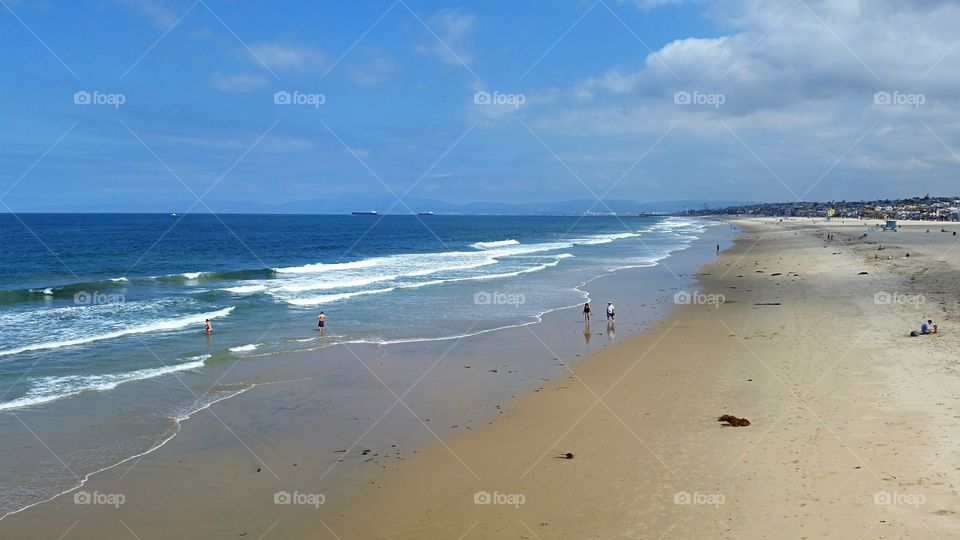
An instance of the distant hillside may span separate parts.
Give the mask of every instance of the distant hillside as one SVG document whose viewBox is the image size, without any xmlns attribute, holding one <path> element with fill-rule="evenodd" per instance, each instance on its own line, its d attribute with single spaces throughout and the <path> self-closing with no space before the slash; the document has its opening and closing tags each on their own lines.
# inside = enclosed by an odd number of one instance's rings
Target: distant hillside
<svg viewBox="0 0 960 540">
<path fill-rule="evenodd" d="M 588 212 L 599 214 L 611 213 L 630 214 L 645 212 L 676 212 L 686 210 L 702 210 L 706 203 L 711 209 L 750 204 L 744 201 L 711 201 L 697 200 L 642 202 L 618 199 L 605 200 L 601 203 L 587 199 L 579 199 L 553 202 L 521 203 L 481 202 L 458 204 L 432 199 L 408 197 L 402 204 L 389 197 L 339 197 L 327 199 L 315 199 L 293 202 L 273 207 L 272 211 L 282 213 L 347 213 L 359 210 L 376 210 L 381 213 L 400 214 L 429 211 L 439 214 L 458 215 L 578 215 Z"/>
</svg>

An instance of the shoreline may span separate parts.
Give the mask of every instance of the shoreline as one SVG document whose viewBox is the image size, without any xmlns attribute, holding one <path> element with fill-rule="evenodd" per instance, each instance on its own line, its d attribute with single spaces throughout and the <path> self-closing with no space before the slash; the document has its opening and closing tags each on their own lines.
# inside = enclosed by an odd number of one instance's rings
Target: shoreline
<svg viewBox="0 0 960 540">
<path fill-rule="evenodd" d="M 386 472 L 376 484 L 339 508 L 333 521 L 286 530 L 293 537 L 307 534 L 348 538 L 507 538 L 728 537 L 732 538 L 942 536 L 960 533 L 955 517 L 960 477 L 947 458 L 955 453 L 958 370 L 951 361 L 959 341 L 948 332 L 909 342 L 909 306 L 878 303 L 875 295 L 901 287 L 928 293 L 923 318 L 956 322 L 957 306 L 939 288 L 960 276 L 960 254 L 937 253 L 898 244 L 917 241 L 916 234 L 880 238 L 896 244 L 888 249 L 913 252 L 913 258 L 873 259 L 874 246 L 858 238 L 863 222 L 822 224 L 805 221 L 740 220 L 746 231 L 716 263 L 705 265 L 699 285 L 711 291 L 735 291 L 713 312 L 707 306 L 683 305 L 650 329 L 572 365 L 568 376 L 510 401 L 505 417 L 476 431 L 455 436 Z M 749 427 L 724 429 L 715 422 L 720 413 L 746 416 L 754 423 Z M 707 350 L 672 335 L 677 330 L 694 331 Z M 825 242 L 821 237 L 839 230 L 840 242 Z"/>
<path fill-rule="evenodd" d="M 0 523 L 0 532 L 13 521 L 23 516 L 23 514 L 32 514 L 38 517 L 48 513 L 46 506 L 66 506 L 68 509 L 72 507 L 67 500 L 70 497 L 64 497 L 70 493 L 101 486 L 105 483 L 109 485 L 113 482 L 104 478 L 104 482 L 100 482 L 100 476 L 116 476 L 112 470 L 132 460 L 136 460 L 135 465 L 142 460 L 147 461 L 160 452 L 157 452 L 162 448 L 166 450 L 172 441 L 174 442 L 173 446 L 177 446 L 184 441 L 179 440 L 183 436 L 183 432 L 188 430 L 192 431 L 203 430 L 204 427 L 194 426 L 194 421 L 190 423 L 182 423 L 179 428 L 177 433 L 163 441 L 162 443 L 146 451 L 127 458 L 120 462 L 88 474 L 83 478 L 82 483 L 51 498 L 10 513 L 4 516 L 4 519 Z M 278 355 L 279 362 L 275 362 L 278 366 L 271 368 L 277 372 L 265 376 L 262 381 L 251 383 L 251 385 L 237 392 L 219 399 L 189 413 L 189 419 L 194 420 L 199 423 L 201 420 L 192 418 L 202 411 L 210 410 L 213 415 L 211 405 L 218 404 L 217 410 L 225 406 L 229 408 L 243 408 L 247 406 L 238 405 L 234 406 L 230 397 L 236 397 L 240 394 L 245 394 L 249 391 L 260 386 L 276 384 L 278 382 L 290 382 L 283 379 L 290 375 L 287 371 L 292 371 L 294 376 L 298 370 L 297 368 L 289 368 L 291 364 L 304 363 L 304 358 L 308 357 L 313 353 L 317 353 L 323 355 L 330 351 L 314 350 L 301 353 L 286 353 L 283 355 Z M 451 341 L 459 342 L 465 340 L 469 340 L 481 334 L 507 332 L 524 330 L 528 326 L 539 326 L 538 323 L 544 323 L 545 318 L 549 319 L 566 316 L 566 312 L 571 312 L 580 306 L 578 305 L 553 309 L 540 314 L 535 321 L 524 323 L 503 328 L 489 329 L 485 330 L 466 336 L 461 336 L 453 338 L 442 338 L 428 340 L 435 343 L 429 346 L 437 346 L 436 342 Z M 576 289 L 584 292 L 585 295 L 595 296 L 591 292 L 584 289 L 589 285 L 591 285 L 602 278 L 611 279 L 618 281 L 622 280 L 621 274 L 629 274 L 637 269 L 629 268 L 618 268 L 607 273 L 591 277 L 583 281 Z M 680 264 L 675 262 L 677 254 L 686 254 L 682 257 L 694 256 L 691 251 L 694 250 L 694 246 L 705 244 L 702 238 L 697 240 L 690 246 L 685 249 L 672 253 L 668 258 L 670 264 Z M 403 348 L 410 343 L 401 343 L 386 346 L 382 345 L 377 346 L 370 344 L 362 345 L 356 348 L 375 350 L 385 348 Z M 490 413 L 485 413 L 490 417 L 496 416 L 497 412 L 493 407 L 497 400 L 491 400 Z M 632 332 L 631 328 L 625 326 L 631 322 L 629 320 L 622 325 L 625 333 Z M 596 289 L 602 290 L 608 286 L 604 285 L 603 287 L 590 287 L 591 290 Z M 247 371 L 247 366 L 241 366 L 237 371 Z M 208 418 L 202 421 L 209 427 L 210 423 Z M 121 480 L 127 473 L 131 469 L 127 469 L 120 477 Z M 175 455 L 182 452 L 179 450 L 170 450 Z M 482 342 L 487 340 L 486 336 L 477 340 Z M 218 418 L 219 422 L 225 427 L 228 425 Z M 651 268 L 640 268 L 641 273 Z M 249 371 L 257 372 L 257 369 L 250 367 Z M 712 249 L 713 239 L 708 246 Z M 307 377 L 302 380 L 309 380 L 314 377 Z M 618 341 L 623 337 L 611 339 Z M 573 315 L 579 317 L 579 311 Z M 663 273 L 663 266 L 658 272 Z M 291 360 L 294 357 L 299 357 L 299 359 Z M 419 345 L 424 345 L 423 343 L 415 342 Z M 28 521 L 34 521 L 33 516 Z M 268 468 L 264 462 L 264 468 Z M 531 387 L 528 382 L 528 388 L 533 388 Z M 242 461 L 249 461 L 248 458 Z M 366 356 L 361 351 L 361 355 Z M 540 372 L 544 368 L 539 368 Z M 138 491 L 138 489 L 133 489 L 133 491 Z M 665 264 L 662 262 L 657 265 Z M 674 271 L 669 270 L 670 274 Z M 443 437 L 448 436 L 444 433 Z M 352 350 L 350 354 L 354 354 Z M 286 368 L 283 364 L 287 364 Z M 416 453 L 415 449 L 412 453 Z M 20 527 L 12 527 L 15 529 Z M 205 417 L 209 415 L 202 415 Z"/>
</svg>

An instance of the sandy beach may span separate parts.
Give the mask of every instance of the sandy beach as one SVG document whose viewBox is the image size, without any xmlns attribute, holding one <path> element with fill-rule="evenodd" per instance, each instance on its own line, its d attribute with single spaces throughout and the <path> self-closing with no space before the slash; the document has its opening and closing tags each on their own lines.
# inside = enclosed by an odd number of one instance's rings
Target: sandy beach
<svg viewBox="0 0 960 540">
<path fill-rule="evenodd" d="M 320 529 L 304 528 L 301 534 L 348 538 L 944 538 L 960 536 L 957 489 L 958 387 L 955 285 L 960 261 L 953 234 L 939 232 L 942 224 L 908 224 L 898 233 L 875 232 L 864 221 L 822 222 L 751 219 L 737 222 L 746 230 L 733 247 L 704 268 L 693 303 L 681 306 L 650 330 L 567 368 L 566 376 L 509 403 L 502 420 L 432 447 L 387 472 Z M 929 316 L 941 326 L 940 335 L 911 338 L 907 334 Z M 726 413 L 750 419 L 749 427 L 723 427 L 716 419 Z M 868 242 L 884 242 L 884 252 Z"/>
<path fill-rule="evenodd" d="M 623 293 L 637 275 L 627 271 L 589 284 L 594 299 L 619 294 L 617 334 L 607 331 L 601 308 L 595 310 L 591 331 L 585 333 L 578 309 L 545 315 L 543 323 L 447 344 L 413 344 L 385 349 L 372 347 L 287 359 L 257 374 L 258 386 L 197 413 L 170 442 L 155 452 L 89 478 L 80 491 L 94 498 L 123 494 L 122 504 L 76 504 L 78 490 L 2 520 L 0 538 L 101 538 L 133 533 L 137 538 L 237 538 L 949 538 L 960 534 L 957 518 L 958 436 L 957 302 L 952 289 L 960 272 L 960 250 L 954 250 L 956 224 L 906 224 L 898 233 L 874 231 L 874 222 L 753 219 L 733 221 L 742 232 L 732 245 L 698 271 L 691 261 L 713 259 L 714 234 L 647 276 L 649 290 Z M 927 317 L 941 326 L 937 336 L 907 337 Z M 749 419 L 749 427 L 726 427 L 716 420 L 726 414 Z M 660 320 L 636 318 L 651 302 L 662 307 L 650 312 Z M 685 265 L 691 270 L 679 282 L 669 274 Z M 253 364 L 238 364 L 238 373 L 256 369 Z"/>
</svg>

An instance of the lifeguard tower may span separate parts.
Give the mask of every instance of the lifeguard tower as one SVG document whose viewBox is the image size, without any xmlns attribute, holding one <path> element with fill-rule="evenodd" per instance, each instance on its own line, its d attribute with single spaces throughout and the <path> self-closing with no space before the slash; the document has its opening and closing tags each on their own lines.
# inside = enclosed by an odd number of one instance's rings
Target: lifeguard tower
<svg viewBox="0 0 960 540">
<path fill-rule="evenodd" d="M 886 220 L 885 224 L 882 228 L 883 231 L 892 231 L 896 232 L 897 230 L 897 221 L 895 220 Z"/>
</svg>

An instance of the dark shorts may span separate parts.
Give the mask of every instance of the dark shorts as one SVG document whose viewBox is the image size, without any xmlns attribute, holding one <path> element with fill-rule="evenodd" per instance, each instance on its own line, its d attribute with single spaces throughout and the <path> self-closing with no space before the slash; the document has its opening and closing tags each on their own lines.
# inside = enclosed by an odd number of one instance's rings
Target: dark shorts
<svg viewBox="0 0 960 540">
<path fill-rule="evenodd" d="M 318 321 L 318 328 L 323 328 L 325 326 L 325 322 L 323 321 Z"/>
</svg>

